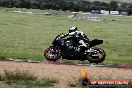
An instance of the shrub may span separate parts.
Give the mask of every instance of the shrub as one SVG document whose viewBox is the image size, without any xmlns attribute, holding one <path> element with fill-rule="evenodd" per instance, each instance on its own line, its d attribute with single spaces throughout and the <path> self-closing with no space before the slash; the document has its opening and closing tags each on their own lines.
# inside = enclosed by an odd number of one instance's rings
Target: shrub
<svg viewBox="0 0 132 88">
<path fill-rule="evenodd" d="M 38 79 L 37 77 L 30 73 L 26 71 L 17 71 L 19 70 L 15 71 L 9 71 L 5 70 L 4 73 L 5 74 L 0 74 L 0 81 L 5 81 L 6 84 L 10 85 L 15 84 L 16 86 L 23 85 L 27 87 L 27 88 L 36 87 L 46 87 L 55 86 L 53 84 L 57 83 L 57 80 L 53 79 L 46 78 L 42 79 Z"/>
</svg>

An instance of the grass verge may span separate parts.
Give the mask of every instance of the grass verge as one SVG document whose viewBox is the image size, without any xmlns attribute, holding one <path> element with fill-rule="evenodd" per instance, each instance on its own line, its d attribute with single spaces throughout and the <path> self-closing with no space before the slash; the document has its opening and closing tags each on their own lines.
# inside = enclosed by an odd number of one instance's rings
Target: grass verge
<svg viewBox="0 0 132 88">
<path fill-rule="evenodd" d="M 132 21 L 132 17 L 131 16 L 127 17 L 121 16 L 100 16 L 101 20 L 100 22 L 96 22 L 85 20 L 73 19 L 69 19 L 68 16 L 72 14 L 70 13 L 68 14 L 67 12 L 59 11 L 55 11 L 49 10 L 51 11 L 43 10 L 39 10 L 27 9 L 27 11 L 30 11 L 36 14 L 25 14 L 15 13 L 12 11 L 23 11 L 23 9 L 9 8 L 0 8 L 0 18 L 1 16 L 0 23 L 0 57 L 9 58 L 19 58 L 26 59 L 28 58 L 36 60 L 41 60 L 45 59 L 43 56 L 43 51 L 50 46 L 52 42 L 55 37 L 56 36 L 61 33 L 67 33 L 70 26 L 77 26 L 79 30 L 84 32 L 88 37 L 90 40 L 95 39 L 100 39 L 104 40 L 104 44 L 97 46 L 103 49 L 106 53 L 106 59 L 104 63 L 116 64 L 121 63 L 132 63 L 131 56 L 132 58 L 132 46 L 131 48 L 132 42 L 132 29 L 131 31 L 132 25 L 131 26 Z M 39 15 L 35 13 L 46 13 L 44 12 L 49 12 L 53 15 Z M 58 14 L 62 13 L 62 15 L 60 15 L 56 16 L 56 12 Z"/>
<path fill-rule="evenodd" d="M 25 88 L 29 88 L 36 87 L 34 88 L 43 87 L 50 87 L 54 86 L 55 83 L 57 83 L 57 81 L 53 79 L 46 78 L 42 79 L 38 79 L 37 77 L 30 73 L 26 71 L 25 72 L 19 71 L 5 71 L 3 75 L 2 73 L 0 76 L 0 81 L 3 81 L 7 84 L 15 87 L 16 88 L 20 86 L 24 86 Z"/>
</svg>

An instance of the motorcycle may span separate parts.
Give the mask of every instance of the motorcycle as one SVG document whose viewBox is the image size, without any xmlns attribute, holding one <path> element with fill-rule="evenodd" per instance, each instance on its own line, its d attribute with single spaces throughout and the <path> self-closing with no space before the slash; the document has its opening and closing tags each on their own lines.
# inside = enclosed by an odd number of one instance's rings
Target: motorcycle
<svg viewBox="0 0 132 88">
<path fill-rule="evenodd" d="M 65 38 L 64 39 L 63 34 L 61 34 L 57 36 L 52 43 L 52 46 L 51 46 L 44 51 L 44 55 L 47 60 L 51 61 L 55 61 L 61 58 L 62 56 L 62 59 L 73 60 L 80 60 L 82 61 L 87 60 L 91 63 L 100 63 L 104 61 L 106 56 L 106 55 L 103 49 L 95 47 L 94 46 L 98 45 L 103 43 L 103 40 L 94 39 L 94 40 L 89 41 L 85 41 L 85 42 L 88 47 L 86 48 L 81 48 L 81 45 L 80 47 L 78 41 L 76 41 L 73 37 L 69 37 Z M 81 50 L 77 50 L 79 49 L 79 46 Z"/>
</svg>

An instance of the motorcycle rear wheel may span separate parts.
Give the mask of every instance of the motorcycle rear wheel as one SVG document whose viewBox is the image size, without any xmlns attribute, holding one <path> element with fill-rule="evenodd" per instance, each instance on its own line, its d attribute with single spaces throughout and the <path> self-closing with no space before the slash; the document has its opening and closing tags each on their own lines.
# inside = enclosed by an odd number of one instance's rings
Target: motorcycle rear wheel
<svg viewBox="0 0 132 88">
<path fill-rule="evenodd" d="M 94 47 L 95 48 L 91 48 L 97 51 L 95 55 L 92 54 L 89 56 L 90 55 L 86 55 L 86 59 L 91 63 L 98 63 L 96 64 L 103 62 L 105 59 L 106 55 L 104 50 L 103 49 Z"/>
<path fill-rule="evenodd" d="M 52 47 L 47 48 L 44 52 L 44 55 L 47 60 L 51 61 L 55 61 L 61 58 L 61 53 L 60 49 Z"/>
</svg>

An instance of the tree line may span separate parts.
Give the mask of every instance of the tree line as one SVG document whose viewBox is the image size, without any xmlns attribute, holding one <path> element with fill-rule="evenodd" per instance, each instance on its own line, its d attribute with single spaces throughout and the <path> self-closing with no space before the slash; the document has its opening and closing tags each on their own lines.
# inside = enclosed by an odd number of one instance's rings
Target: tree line
<svg viewBox="0 0 132 88">
<path fill-rule="evenodd" d="M 111 1 L 110 3 L 102 2 L 97 1 L 91 2 L 84 0 L 0 0 L 0 6 L 2 7 L 6 7 L 13 8 L 11 7 L 21 8 L 25 8 L 30 9 L 28 8 L 39 9 L 44 9 L 42 10 L 47 9 L 61 10 L 66 11 L 66 10 L 73 11 L 77 11 L 90 12 L 92 8 L 93 9 L 94 8 L 95 9 L 102 10 L 106 10 L 110 11 L 110 10 L 114 11 L 112 10 L 121 11 L 126 11 L 130 14 L 132 14 L 132 3 L 120 3 L 116 1 Z"/>
</svg>

